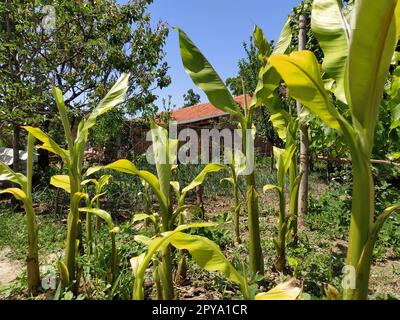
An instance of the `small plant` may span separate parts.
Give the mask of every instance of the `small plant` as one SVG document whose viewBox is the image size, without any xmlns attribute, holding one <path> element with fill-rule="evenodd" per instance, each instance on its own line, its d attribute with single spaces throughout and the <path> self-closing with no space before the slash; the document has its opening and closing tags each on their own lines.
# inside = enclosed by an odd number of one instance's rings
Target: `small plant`
<svg viewBox="0 0 400 320">
<path fill-rule="evenodd" d="M 146 180 L 141 179 L 141 183 L 143 187 L 143 191 L 139 192 L 138 195 L 142 197 L 144 202 L 144 214 L 149 215 L 151 214 L 152 202 L 152 197 L 150 191 L 150 186 Z M 146 222 L 146 226 L 148 226 L 149 222 L 149 218 L 144 221 Z"/>
<path fill-rule="evenodd" d="M 22 127 L 42 142 L 41 148 L 49 151 L 60 156 L 65 166 L 68 170 L 68 176 L 60 176 L 59 186 L 70 193 L 70 205 L 68 217 L 68 227 L 65 256 L 65 260 L 60 263 L 63 287 L 73 287 L 73 291 L 77 294 L 79 286 L 79 272 L 77 272 L 76 257 L 78 253 L 78 244 L 82 246 L 81 232 L 82 224 L 80 218 L 79 209 L 81 200 L 88 197 L 82 192 L 82 171 L 84 151 L 88 140 L 89 131 L 95 124 L 97 118 L 118 105 L 124 101 L 128 86 L 129 74 L 123 74 L 104 98 L 90 114 L 87 119 L 82 120 L 79 124 L 77 135 L 75 142 L 72 137 L 71 127 L 67 113 L 67 109 L 64 103 L 62 93 L 60 89 L 53 87 L 53 91 L 64 130 L 66 140 L 68 146 L 68 150 L 62 148 L 52 139 L 40 129 L 28 126 Z"/>
<path fill-rule="evenodd" d="M 234 200 L 234 208 L 233 217 L 236 240 L 239 244 L 243 242 L 240 237 L 239 220 L 240 222 L 240 212 L 242 204 L 239 199 L 239 177 L 241 173 L 245 170 L 246 166 L 246 159 L 243 153 L 239 150 L 234 151 L 226 149 L 225 153 L 230 164 L 227 166 L 230 173 L 230 177 L 221 179 L 220 183 L 221 182 L 226 181 L 232 184 L 232 189 Z"/>
<path fill-rule="evenodd" d="M 349 286 L 344 292 L 343 299 L 367 299 L 369 279 L 373 250 L 379 232 L 386 219 L 394 212 L 400 208 L 400 204 L 389 207 L 374 221 L 375 210 L 374 189 L 370 160 L 379 108 L 389 68 L 400 35 L 399 18 L 399 4 L 397 0 L 379 2 L 364 0 L 356 0 L 352 20 L 353 28 L 342 12 L 342 2 L 337 0 L 325 1 L 319 0 L 313 2 L 312 21 L 312 28 L 324 53 L 323 70 L 336 82 L 326 90 L 317 60 L 313 53 L 309 51 L 294 52 L 289 55 L 275 55 L 270 57 L 269 63 L 278 73 L 288 86 L 290 95 L 296 99 L 328 125 L 343 136 L 351 154 L 353 175 L 352 208 L 349 235 L 349 244 L 346 264 L 355 271 L 354 286 Z M 348 106 L 351 114 L 351 122 L 334 106 L 331 94 Z"/>
<path fill-rule="evenodd" d="M 38 247 L 38 230 L 35 213 L 33 208 L 32 197 L 32 186 L 33 164 L 34 147 L 35 139 L 33 135 L 28 134 L 27 143 L 27 164 L 26 177 L 20 173 L 17 173 L 12 170 L 4 163 L 0 161 L 0 181 L 9 181 L 18 184 L 20 188 L 13 187 L 2 190 L 0 190 L 0 194 L 6 193 L 10 193 L 17 199 L 23 202 L 26 215 L 26 222 L 28 234 L 28 252 L 26 261 L 27 265 L 27 274 L 28 288 L 29 292 L 35 294 L 41 285 L 41 281 L 39 268 Z"/>
<path fill-rule="evenodd" d="M 111 249 L 111 256 L 110 271 L 109 284 L 113 284 L 117 277 L 118 265 L 118 255 L 116 243 L 116 234 L 120 232 L 120 228 L 114 225 L 111 215 L 107 212 L 101 209 L 90 207 L 85 207 L 83 208 L 79 208 L 79 212 L 84 212 L 88 215 L 89 214 L 93 214 L 105 221 L 107 224 L 112 246 Z"/>
<path fill-rule="evenodd" d="M 86 172 L 88 176 L 102 169 L 111 169 L 125 173 L 136 175 L 149 184 L 157 198 L 160 206 L 161 228 L 161 232 L 168 232 L 177 223 L 183 223 L 182 213 L 187 209 L 194 206 L 185 206 L 185 199 L 188 192 L 203 183 L 207 173 L 221 170 L 225 166 L 216 164 L 209 164 L 198 174 L 190 184 L 181 190 L 178 182 L 171 181 L 172 171 L 175 166 L 176 151 L 177 141 L 169 138 L 168 133 L 166 129 L 151 122 L 154 158 L 156 164 L 157 176 L 148 171 L 138 170 L 134 164 L 128 160 L 118 160 L 108 165 L 91 168 Z M 172 258 L 169 246 L 165 246 L 162 250 L 158 273 L 160 280 L 162 291 L 162 299 L 167 300 L 172 299 L 174 295 L 173 288 L 172 273 Z M 175 191 L 178 204 L 175 210 L 172 205 L 170 189 L 171 185 Z M 144 218 L 151 218 L 147 214 Z"/>
<path fill-rule="evenodd" d="M 108 184 L 111 177 L 110 175 L 102 175 L 98 180 L 94 179 L 88 179 L 81 182 L 81 186 L 86 186 L 89 184 L 93 184 L 95 188 L 95 193 L 94 197 L 87 202 L 87 208 L 93 208 L 100 209 L 100 198 L 107 193 L 103 188 Z M 91 213 L 87 211 L 86 216 L 86 232 L 87 250 L 90 255 L 92 253 L 93 241 L 93 218 Z M 98 231 L 101 226 L 101 217 L 98 215 L 96 215 L 96 219 L 95 230 Z M 87 189 L 83 191 L 87 194 Z"/>
<path fill-rule="evenodd" d="M 249 285 L 246 276 L 241 275 L 236 269 L 225 257 L 216 244 L 212 241 L 204 237 L 184 233 L 183 231 L 194 228 L 203 228 L 213 226 L 213 223 L 194 223 L 192 224 L 179 226 L 174 230 L 161 234 L 161 236 L 151 239 L 140 237 L 135 240 L 143 242 L 148 246 L 148 250 L 140 255 L 131 259 L 131 263 L 134 279 L 133 299 L 138 300 L 144 300 L 144 294 L 143 285 L 145 276 L 145 272 L 152 260 L 158 251 L 162 251 L 166 246 L 171 245 L 180 250 L 186 249 L 191 255 L 193 259 L 201 268 L 211 271 L 222 271 L 228 279 L 238 285 L 244 299 L 249 300 L 294 300 L 298 298 L 302 290 L 292 281 L 279 285 L 268 292 L 255 295 L 258 288 L 257 284 Z"/>
<path fill-rule="evenodd" d="M 278 229 L 278 236 L 274 239 L 277 255 L 274 263 L 276 270 L 282 272 L 286 265 L 286 256 L 285 252 L 286 248 L 286 239 L 290 230 L 289 228 L 290 220 L 293 216 L 292 212 L 289 216 L 286 212 L 285 180 L 285 177 L 292 163 L 292 160 L 296 146 L 292 146 L 284 150 L 274 147 L 274 153 L 276 161 L 277 172 L 278 178 L 277 177 L 278 186 L 269 184 L 265 185 L 263 189 L 264 192 L 268 190 L 276 189 L 279 194 L 279 206 Z M 291 196 L 290 205 L 294 206 L 293 202 L 297 200 L 298 190 L 298 186 L 302 175 L 299 175 L 294 182 L 294 189 L 290 190 Z"/>
<path fill-rule="evenodd" d="M 229 114 L 237 121 L 238 125 L 242 132 L 243 152 L 246 158 L 246 163 L 251 165 L 254 161 L 254 155 L 249 152 L 251 143 L 254 138 L 255 130 L 253 123 L 253 117 L 256 105 L 255 103 L 247 104 L 247 96 L 244 84 L 243 87 L 245 105 L 243 110 L 238 106 L 224 83 L 209 62 L 186 34 L 186 33 L 176 27 L 179 33 L 179 39 L 182 62 L 186 71 L 192 79 L 196 86 L 203 90 L 212 104 L 220 110 Z M 256 188 L 255 172 L 253 170 L 245 176 L 246 184 L 246 201 L 248 217 L 249 241 L 249 253 L 250 271 L 255 274 L 264 274 L 264 263 L 261 246 L 259 219 L 259 215 L 258 194 Z M 284 53 L 290 44 L 291 36 L 289 21 L 285 25 L 274 50 L 275 53 Z M 268 43 L 265 41 L 262 48 L 262 54 L 269 55 L 271 49 Z M 248 130 L 252 133 L 248 135 Z"/>
</svg>

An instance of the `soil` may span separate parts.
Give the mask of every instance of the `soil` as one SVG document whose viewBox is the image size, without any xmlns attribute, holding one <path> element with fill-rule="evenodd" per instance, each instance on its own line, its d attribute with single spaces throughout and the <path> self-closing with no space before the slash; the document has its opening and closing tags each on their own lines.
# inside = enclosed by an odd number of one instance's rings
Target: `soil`
<svg viewBox="0 0 400 320">
<path fill-rule="evenodd" d="M 9 248 L 5 248 L 0 250 L 0 287 L 6 286 L 9 284 L 18 277 L 22 270 L 22 267 L 21 262 L 17 261 L 18 260 L 13 260 L 8 257 L 10 250 Z"/>
</svg>

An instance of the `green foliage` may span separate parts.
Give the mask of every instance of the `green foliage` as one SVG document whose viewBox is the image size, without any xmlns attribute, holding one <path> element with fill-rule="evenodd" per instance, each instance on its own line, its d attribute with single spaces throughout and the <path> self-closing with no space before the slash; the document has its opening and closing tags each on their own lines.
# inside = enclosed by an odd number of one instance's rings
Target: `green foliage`
<svg viewBox="0 0 400 320">
<path fill-rule="evenodd" d="M 348 43 L 347 60 L 346 68 L 340 76 L 344 79 L 346 99 L 349 104 L 352 120 L 351 125 L 333 105 L 323 83 L 315 56 L 309 51 L 296 52 L 288 56 L 272 56 L 269 61 L 282 77 L 288 86 L 292 97 L 299 101 L 328 125 L 343 134 L 351 152 L 353 163 L 353 183 L 352 222 L 350 226 L 350 240 L 347 263 L 357 269 L 357 289 L 351 289 L 345 290 L 344 297 L 348 299 L 367 299 L 369 275 L 373 248 L 377 233 L 385 219 L 395 210 L 396 206 L 386 209 L 382 215 L 373 223 L 374 207 L 372 174 L 369 160 L 373 144 L 373 140 L 379 108 L 388 71 L 395 49 L 400 31 L 397 23 L 399 8 L 396 0 L 387 2 L 383 5 L 373 2 L 361 1 L 355 2 L 354 28 Z M 330 11 L 331 7 L 320 8 L 315 2 L 315 10 Z M 330 54 L 336 55 L 335 51 L 325 51 L 325 57 Z M 366 68 L 372 68 L 372 72 L 365 76 Z M 336 14 L 335 19 L 348 19 Z M 373 13 L 373 22 L 366 17 Z M 380 39 L 379 43 L 374 43 L 374 39 Z M 337 82 L 341 82 L 340 78 L 336 78 Z"/>
<path fill-rule="evenodd" d="M 89 129 L 93 127 L 98 116 L 100 116 L 124 101 L 128 86 L 129 74 L 123 74 L 87 118 L 80 122 L 76 138 L 73 140 L 70 123 L 68 118 L 66 106 L 60 89 L 53 87 L 53 91 L 65 134 L 65 139 L 68 146 L 68 150 L 62 148 L 51 138 L 39 129 L 28 126 L 24 127 L 29 133 L 43 143 L 40 147 L 60 156 L 64 164 L 68 171 L 68 176 L 59 176 L 53 180 L 57 187 L 61 187 L 70 192 L 70 207 L 69 209 L 65 261 L 60 263 L 60 268 L 62 271 L 62 277 L 63 287 L 65 288 L 73 285 L 73 291 L 77 293 L 79 286 L 79 274 L 77 271 L 76 259 L 80 234 L 81 222 L 79 216 L 79 206 L 82 199 L 88 198 L 87 194 L 81 192 L 82 171 L 84 150 L 88 141 Z"/>
<path fill-rule="evenodd" d="M 194 89 L 189 89 L 186 94 L 183 95 L 184 103 L 184 107 L 192 106 L 196 105 L 200 103 L 200 95 L 195 93 L 193 90 Z"/>
<path fill-rule="evenodd" d="M 306 216 L 306 223 L 311 230 L 319 231 L 327 236 L 334 238 L 342 238 L 346 231 L 350 222 L 349 215 L 351 208 L 351 192 L 350 185 L 347 183 L 332 182 L 330 192 L 322 195 L 319 199 L 310 199 L 309 206 L 309 210 Z"/>
<path fill-rule="evenodd" d="M 197 235 L 205 237 L 216 243 L 221 249 L 226 249 L 234 245 L 234 243 L 231 230 L 228 225 L 232 223 L 231 216 L 227 213 L 219 215 L 212 220 L 219 225 L 213 227 L 203 228 L 198 228 L 189 230 L 189 233 L 193 235 Z"/>
<path fill-rule="evenodd" d="M 13 182 L 19 186 L 19 188 L 13 187 L 0 190 L 0 194 L 8 193 L 12 194 L 15 198 L 23 203 L 26 215 L 27 241 L 27 257 L 26 259 L 27 265 L 28 289 L 30 293 L 36 294 L 37 291 L 41 284 L 39 266 L 38 247 L 38 230 L 35 212 L 33 208 L 32 187 L 33 165 L 34 146 L 35 140 L 34 136 L 29 134 L 27 144 L 27 171 L 26 176 L 15 172 L 4 163 L 0 161 L 0 181 L 8 181 Z"/>
<path fill-rule="evenodd" d="M 123 133 L 125 118 L 123 109 L 113 109 L 105 115 L 98 120 L 92 130 L 90 141 L 94 143 L 92 144 L 97 147 L 106 148 L 111 145 L 115 144 Z"/>
</svg>

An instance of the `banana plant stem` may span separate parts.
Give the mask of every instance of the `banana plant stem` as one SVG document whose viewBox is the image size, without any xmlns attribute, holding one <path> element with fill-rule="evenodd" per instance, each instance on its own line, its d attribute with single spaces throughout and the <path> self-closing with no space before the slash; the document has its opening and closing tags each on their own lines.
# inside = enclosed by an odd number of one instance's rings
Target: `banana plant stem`
<svg viewBox="0 0 400 320">
<path fill-rule="evenodd" d="M 32 205 L 32 186 L 33 164 L 33 159 L 34 145 L 35 139 L 30 133 L 28 136 L 28 145 L 27 152 L 28 150 L 27 169 L 27 189 L 26 191 L 28 200 L 25 206 L 27 220 L 28 242 L 27 270 L 28 289 L 31 293 L 35 294 L 37 290 L 41 284 L 39 267 L 38 250 L 38 230 L 36 221 L 36 217 Z"/>
<path fill-rule="evenodd" d="M 355 279 L 350 279 L 344 291 L 344 299 L 349 300 L 365 300 L 368 296 L 368 288 L 370 269 L 372 256 L 368 257 L 360 266 L 360 259 L 365 245 L 368 239 L 373 220 L 374 212 L 374 186 L 370 164 L 370 160 L 362 157 L 359 153 L 352 155 L 353 165 L 353 180 L 352 203 L 352 207 L 349 236 L 349 243 L 346 264 L 351 267 L 354 272 Z M 346 276 L 353 276 L 352 272 Z"/>
</svg>

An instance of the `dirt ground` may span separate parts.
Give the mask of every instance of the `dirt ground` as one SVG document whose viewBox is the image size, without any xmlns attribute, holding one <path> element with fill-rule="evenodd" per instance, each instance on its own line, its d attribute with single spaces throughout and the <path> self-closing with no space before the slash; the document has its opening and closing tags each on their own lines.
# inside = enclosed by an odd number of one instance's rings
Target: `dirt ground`
<svg viewBox="0 0 400 320">
<path fill-rule="evenodd" d="M 10 248 L 6 248 L 1 250 L 0 251 L 0 287 L 6 286 L 18 277 L 22 270 L 22 266 L 20 261 L 15 260 L 11 260 L 8 256 L 10 252 Z"/>
</svg>

